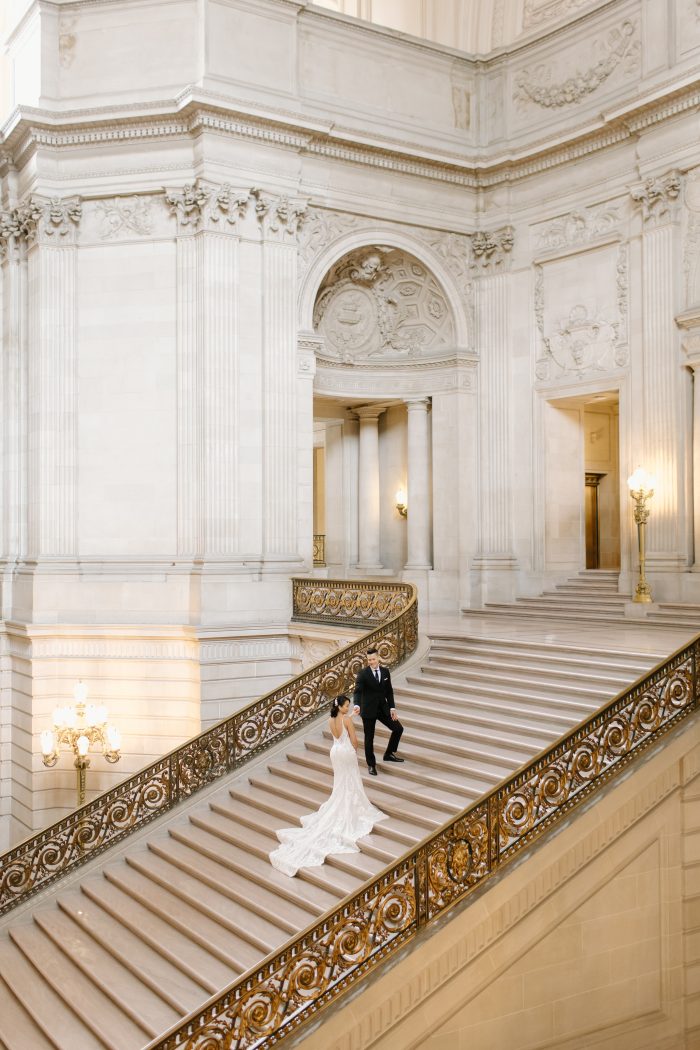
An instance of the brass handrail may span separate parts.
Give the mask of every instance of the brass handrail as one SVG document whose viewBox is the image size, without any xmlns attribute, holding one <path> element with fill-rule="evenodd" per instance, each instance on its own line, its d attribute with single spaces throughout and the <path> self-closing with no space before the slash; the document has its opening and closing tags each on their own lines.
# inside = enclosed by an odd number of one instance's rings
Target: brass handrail
<svg viewBox="0 0 700 1050">
<path fill-rule="evenodd" d="M 128 836 L 318 716 L 330 698 L 351 687 L 362 665 L 367 645 L 377 645 L 382 662 L 394 667 L 414 651 L 417 644 L 417 606 L 415 589 L 409 584 L 293 579 L 293 620 L 309 619 L 368 628 L 369 632 L 274 690 L 190 740 L 73 813 L 0 856 L 0 916 Z"/>
<path fill-rule="evenodd" d="M 189 1050 L 204 1046 L 225 1045 L 233 1050 L 262 1050 L 280 1042 L 394 953 L 424 927 L 466 897 L 578 805 L 600 789 L 659 738 L 700 706 L 700 682 L 698 677 L 699 635 L 530 762 L 362 887 L 282 949 L 275 952 L 164 1035 L 149 1043 L 146 1050 Z"/>
</svg>

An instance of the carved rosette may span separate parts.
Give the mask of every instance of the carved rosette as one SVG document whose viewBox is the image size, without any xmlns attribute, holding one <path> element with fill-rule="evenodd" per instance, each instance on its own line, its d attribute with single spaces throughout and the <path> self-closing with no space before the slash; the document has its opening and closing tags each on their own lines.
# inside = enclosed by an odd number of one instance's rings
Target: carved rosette
<svg viewBox="0 0 700 1050">
<path fill-rule="evenodd" d="M 654 226 L 675 220 L 679 213 L 679 202 L 682 186 L 681 176 L 678 171 L 673 170 L 664 175 L 657 177 L 649 177 L 642 182 L 632 187 L 630 191 L 632 199 L 641 209 L 645 225 Z"/>
<path fill-rule="evenodd" d="M 512 226 L 507 225 L 495 231 L 477 231 L 471 235 L 471 246 L 472 252 L 471 267 L 476 276 L 483 276 L 506 271 L 509 267 L 514 241 L 514 230 Z"/>
</svg>

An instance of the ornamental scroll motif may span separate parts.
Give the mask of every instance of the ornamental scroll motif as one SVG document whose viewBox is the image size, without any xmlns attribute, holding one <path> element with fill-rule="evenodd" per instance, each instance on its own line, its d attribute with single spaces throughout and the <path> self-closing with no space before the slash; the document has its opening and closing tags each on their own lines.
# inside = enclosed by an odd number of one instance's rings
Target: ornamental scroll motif
<svg viewBox="0 0 700 1050">
<path fill-rule="evenodd" d="M 397 864 L 392 864 L 337 910 L 322 918 L 314 929 L 301 935 L 259 968 L 241 977 L 203 1011 L 196 1011 L 173 1032 L 152 1046 L 150 1050 L 197 1050 L 202 1047 L 224 1045 L 246 1050 L 276 1044 L 372 971 L 423 928 L 469 895 L 593 794 L 699 706 L 700 701 L 697 662 L 700 657 L 700 643 L 697 639 L 561 740 L 529 766 L 452 819 Z"/>
<path fill-rule="evenodd" d="M 263 751 L 325 710 L 330 698 L 350 689 L 359 670 L 364 666 L 367 645 L 376 645 L 383 663 L 393 667 L 413 652 L 418 644 L 416 592 L 411 585 L 315 580 L 294 580 L 294 618 L 364 627 L 370 632 L 197 737 L 51 827 L 0 857 L 0 915 L 12 908 L 167 811 L 180 802 Z"/>
<path fill-rule="evenodd" d="M 641 46 L 638 36 L 638 25 L 630 20 L 625 20 L 620 27 L 610 30 L 604 38 L 594 42 L 593 49 L 598 58 L 587 69 L 577 70 L 563 81 L 552 83 L 552 67 L 543 64 L 532 70 L 524 70 L 516 77 L 516 89 L 513 96 L 515 101 L 526 104 L 533 104 L 546 109 L 555 109 L 578 103 L 588 95 L 596 91 L 611 75 L 619 67 L 630 73 L 637 70 Z"/>
</svg>

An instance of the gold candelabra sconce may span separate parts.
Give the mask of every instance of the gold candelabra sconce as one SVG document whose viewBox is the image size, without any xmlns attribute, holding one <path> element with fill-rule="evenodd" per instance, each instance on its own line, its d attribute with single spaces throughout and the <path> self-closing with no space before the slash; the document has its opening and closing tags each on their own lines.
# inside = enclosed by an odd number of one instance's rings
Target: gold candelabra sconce
<svg viewBox="0 0 700 1050">
<path fill-rule="evenodd" d="M 77 777 L 77 802 L 78 808 L 85 803 L 86 789 L 86 772 L 90 764 L 88 753 L 91 746 L 98 746 L 108 763 L 116 763 L 121 757 L 121 743 L 119 731 L 107 722 L 107 708 L 103 705 L 86 704 L 87 688 L 81 680 L 74 689 L 75 704 L 56 708 L 53 713 L 53 728 L 41 732 L 42 761 L 48 767 L 56 766 L 62 746 L 73 753 Z"/>
<path fill-rule="evenodd" d="M 399 488 L 396 493 L 395 500 L 396 498 L 396 509 L 401 517 L 406 518 L 407 516 L 407 495 L 405 489 Z"/>
<path fill-rule="evenodd" d="M 652 603 L 652 593 L 645 574 L 645 529 L 650 513 L 649 502 L 653 495 L 656 482 L 654 477 L 639 466 L 627 480 L 631 496 L 634 501 L 634 516 L 637 527 L 639 563 L 639 577 L 633 601 L 639 603 Z"/>
</svg>

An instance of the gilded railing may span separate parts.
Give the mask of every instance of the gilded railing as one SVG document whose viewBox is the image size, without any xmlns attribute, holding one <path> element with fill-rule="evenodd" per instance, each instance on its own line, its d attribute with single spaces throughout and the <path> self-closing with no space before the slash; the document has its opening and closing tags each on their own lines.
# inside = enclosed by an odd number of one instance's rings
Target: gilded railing
<svg viewBox="0 0 700 1050">
<path fill-rule="evenodd" d="M 314 718 L 326 707 L 329 699 L 351 687 L 364 662 L 367 645 L 377 645 L 382 662 L 394 667 L 414 651 L 417 643 L 417 607 L 415 589 L 409 584 L 295 579 L 293 583 L 293 618 L 361 626 L 369 630 L 356 641 L 194 738 L 62 820 L 0 856 L 0 915 L 160 816 L 179 803 L 246 762 Z"/>
<path fill-rule="evenodd" d="M 621 771 L 641 753 L 698 707 L 700 692 L 698 681 L 699 636 L 581 725 L 411 851 L 318 922 L 166 1034 L 151 1043 L 146 1050 L 169 1050 L 224 1046 L 233 1050 L 270 1047 L 281 1041 L 399 949 L 427 925 L 488 880 L 523 849 Z"/>
<path fill-rule="evenodd" d="M 325 534 L 313 534 L 313 565 L 317 567 L 325 566 Z"/>
</svg>

